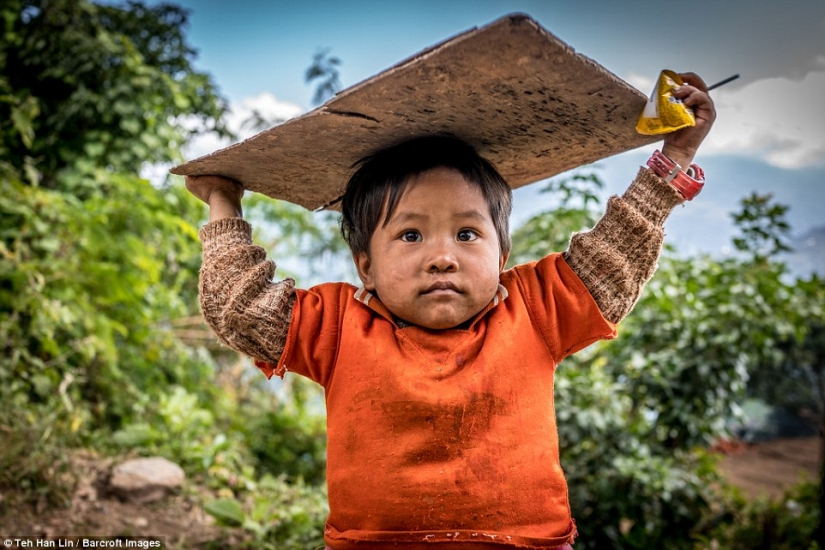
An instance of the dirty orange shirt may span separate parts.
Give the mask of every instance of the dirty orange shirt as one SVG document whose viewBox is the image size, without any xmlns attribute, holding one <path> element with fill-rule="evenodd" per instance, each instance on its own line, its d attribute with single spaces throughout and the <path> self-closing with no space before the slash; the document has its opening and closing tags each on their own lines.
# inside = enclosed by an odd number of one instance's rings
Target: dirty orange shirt
<svg viewBox="0 0 825 550">
<path fill-rule="evenodd" d="M 324 284 L 297 292 L 285 349 L 273 375 L 293 371 L 320 383 L 325 389 L 328 431 L 328 488 L 330 512 L 324 538 L 332 549 L 386 548 L 388 544 L 401 543 L 402 549 L 487 547 L 552 548 L 572 541 L 576 534 L 568 503 L 567 487 L 559 460 L 559 447 L 554 408 L 554 371 L 560 360 L 597 340 L 615 337 L 615 325 L 605 320 L 585 286 L 559 254 L 503 272 L 495 300 L 464 329 L 435 331 L 413 326 L 400 328 L 377 297 L 344 283 Z"/>
</svg>

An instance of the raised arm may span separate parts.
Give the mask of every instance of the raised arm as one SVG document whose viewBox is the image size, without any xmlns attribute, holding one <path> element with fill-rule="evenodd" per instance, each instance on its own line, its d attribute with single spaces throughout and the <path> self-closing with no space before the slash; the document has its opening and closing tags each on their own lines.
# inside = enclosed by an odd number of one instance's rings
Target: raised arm
<svg viewBox="0 0 825 550">
<path fill-rule="evenodd" d="M 564 258 L 590 291 L 606 319 L 617 324 L 631 311 L 641 292 L 642 287 L 654 273 L 661 250 L 664 236 L 664 222 L 674 207 L 684 201 L 683 196 L 670 184 L 647 168 L 642 168 L 629 188 L 622 196 L 609 198 L 606 213 L 592 230 L 573 235 Z M 673 94 L 693 109 L 696 117 L 696 125 L 667 135 L 662 150 L 663 154 L 685 169 L 691 165 L 699 146 L 708 133 L 715 119 L 715 109 L 702 79 L 693 73 L 680 74 L 685 84 Z"/>
<path fill-rule="evenodd" d="M 631 311 L 641 292 L 642 287 L 654 273 L 661 250 L 664 236 L 663 224 L 671 210 L 683 200 L 677 191 L 647 169 L 640 169 L 639 173 L 624 195 L 610 197 L 605 214 L 591 230 L 573 235 L 564 257 L 567 262 L 587 287 L 607 320 L 617 324 Z"/>
<path fill-rule="evenodd" d="M 200 273 L 200 299 L 203 316 L 220 341 L 231 348 L 255 359 L 277 364 L 284 347 L 294 299 L 294 281 L 290 279 L 273 283 L 275 263 L 266 259 L 266 252 L 260 247 L 252 244 L 250 225 L 242 219 L 241 200 L 244 188 L 231 180 L 215 176 L 186 177 L 187 189 L 210 206 L 210 222 L 201 229 L 199 234 L 203 245 L 203 261 Z"/>
</svg>

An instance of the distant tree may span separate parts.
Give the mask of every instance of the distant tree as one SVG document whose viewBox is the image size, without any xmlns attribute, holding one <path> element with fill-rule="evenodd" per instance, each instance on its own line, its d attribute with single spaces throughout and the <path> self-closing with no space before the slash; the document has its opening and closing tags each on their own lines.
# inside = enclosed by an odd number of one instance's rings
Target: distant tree
<svg viewBox="0 0 825 550">
<path fill-rule="evenodd" d="M 600 343 L 565 360 L 558 368 L 556 383 L 556 413 L 559 423 L 562 463 L 567 473 L 574 516 L 579 520 L 583 548 L 693 548 L 711 511 L 716 473 L 704 449 L 726 432 L 729 419 L 736 415 L 752 375 L 783 388 L 778 369 L 793 388 L 789 395 L 814 395 L 821 365 L 805 343 L 815 346 L 816 324 L 825 319 L 822 285 L 816 281 L 789 283 L 787 270 L 774 256 L 783 249 L 788 228 L 783 216 L 787 209 L 760 196 L 745 198 L 733 219 L 742 231 L 736 242 L 740 255 L 722 260 L 704 255 L 684 259 L 666 251 L 657 272 L 645 288 L 636 307 L 620 327 L 620 336 L 615 341 Z M 571 233 L 590 227 L 601 214 L 599 177 L 586 171 L 552 182 L 546 189 L 548 202 L 553 209 L 535 216 L 513 232 L 513 263 L 532 260 L 550 252 L 564 250 Z"/>
<path fill-rule="evenodd" d="M 123 7 L 93 4 L 85 0 L 7 0 L 0 9 L 0 225 L 0 403 L 5 421 L 56 418 L 47 433 L 77 433 L 82 423 L 117 425 L 152 400 L 151 393 L 162 391 L 170 383 L 195 380 L 209 368 L 171 335 L 168 320 L 195 313 L 199 251 L 194 223 L 203 216 L 203 209 L 178 186 L 156 187 L 137 175 L 145 164 L 179 160 L 179 147 L 194 131 L 226 132 L 220 122 L 225 107 L 209 76 L 192 68 L 193 49 L 185 41 L 186 11 L 172 5 L 129 2 Z M 39 415 L 18 415 L 29 406 L 43 408 Z"/>
<path fill-rule="evenodd" d="M 512 232 L 513 249 L 510 256 L 509 265 L 516 265 L 540 258 L 551 252 L 560 252 L 566 249 L 572 233 L 592 227 L 599 218 L 601 201 L 599 194 L 604 185 L 599 176 L 595 167 L 573 171 L 569 176 L 551 179 L 541 191 L 552 208 L 536 214 Z"/>
<path fill-rule="evenodd" d="M 92 4 L 85 0 L 12 0 L 3 3 L 3 39 L 0 43 L 2 70 L 0 78 L 0 120 L 11 120 L 15 123 L 3 125 L 3 157 L 14 167 L 33 166 L 39 174 L 42 187 L 65 189 L 98 184 L 88 177 L 98 169 L 136 174 L 145 163 L 179 160 L 179 147 L 193 132 L 211 131 L 226 132 L 220 122 L 225 107 L 208 75 L 195 71 L 190 64 L 194 53 L 183 37 L 188 12 L 167 3 L 149 7 L 137 2 L 128 2 L 125 8 Z"/>
<path fill-rule="evenodd" d="M 742 234 L 733 239 L 733 243 L 736 249 L 750 257 L 755 262 L 766 262 L 770 259 L 774 258 L 780 253 L 793 251 L 788 242 L 791 227 L 785 218 L 788 210 L 787 206 L 773 202 L 771 194 L 764 195 L 754 194 L 741 200 L 742 210 L 732 215 L 734 223 L 738 226 Z"/>
<path fill-rule="evenodd" d="M 319 105 L 337 93 L 341 88 L 340 73 L 339 68 L 341 61 L 338 57 L 330 55 L 330 49 L 326 48 L 317 52 L 314 56 L 312 64 L 307 70 L 305 74 L 305 81 L 308 83 L 315 83 L 316 87 L 313 99 L 314 105 Z"/>
</svg>

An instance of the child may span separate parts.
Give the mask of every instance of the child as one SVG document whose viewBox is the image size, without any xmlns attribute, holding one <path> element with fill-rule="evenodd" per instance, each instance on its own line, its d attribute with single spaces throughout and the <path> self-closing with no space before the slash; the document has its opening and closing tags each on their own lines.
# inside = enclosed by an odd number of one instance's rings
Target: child
<svg viewBox="0 0 825 550">
<path fill-rule="evenodd" d="M 241 186 L 217 176 L 187 177 L 187 188 L 210 205 L 210 222 L 200 232 L 205 252 L 200 287 L 203 316 L 225 344 L 254 358 L 268 376 L 294 371 L 324 386 L 327 406 L 329 515 L 324 540 L 332 549 L 417 549 L 568 548 L 578 534 L 568 506 L 567 487 L 559 461 L 553 397 L 554 369 L 565 357 L 600 339 L 615 337 L 615 325 L 628 314 L 655 268 L 663 237 L 663 223 L 671 209 L 700 190 L 702 177 L 672 170 L 671 160 L 687 168 L 716 114 L 702 79 L 690 73 L 681 75 L 686 84 L 674 94 L 695 110 L 697 125 L 666 136 L 662 156 L 656 153 L 622 197 L 611 197 L 605 215 L 592 230 L 572 236 L 568 251 L 504 271 L 509 252 L 510 189 L 492 166 L 466 144 L 449 137 L 422 137 L 379 152 L 361 161 L 344 195 L 342 227 L 363 287 L 331 282 L 306 290 L 295 289 L 293 280 L 271 282 L 275 267 L 251 241 L 249 225 L 241 219 Z"/>
</svg>

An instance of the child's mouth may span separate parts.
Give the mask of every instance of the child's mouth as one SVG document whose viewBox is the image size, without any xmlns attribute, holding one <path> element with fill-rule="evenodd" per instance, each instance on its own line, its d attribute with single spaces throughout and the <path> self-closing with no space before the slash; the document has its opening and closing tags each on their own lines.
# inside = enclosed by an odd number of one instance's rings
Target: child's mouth
<svg viewBox="0 0 825 550">
<path fill-rule="evenodd" d="M 449 281 L 440 281 L 435 283 L 434 283 L 425 289 L 422 293 L 428 295 L 456 294 L 460 292 L 456 285 Z"/>
</svg>

